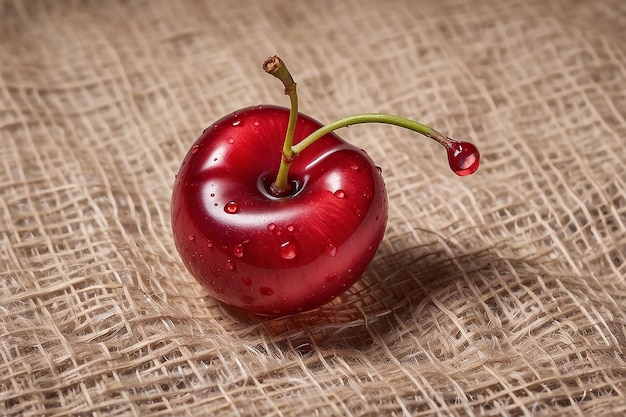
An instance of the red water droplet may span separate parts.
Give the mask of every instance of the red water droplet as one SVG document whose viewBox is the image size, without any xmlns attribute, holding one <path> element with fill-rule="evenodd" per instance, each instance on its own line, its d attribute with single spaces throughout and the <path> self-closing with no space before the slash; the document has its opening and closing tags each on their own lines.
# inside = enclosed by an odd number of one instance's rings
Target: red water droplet
<svg viewBox="0 0 626 417">
<path fill-rule="evenodd" d="M 359 170 L 359 166 L 356 164 L 352 164 L 351 167 L 352 170 L 357 171 Z"/>
<path fill-rule="evenodd" d="M 244 251 L 244 249 L 243 244 L 237 244 L 239 245 L 235 245 L 232 250 L 233 256 L 239 258 L 243 257 Z"/>
<path fill-rule="evenodd" d="M 207 245 L 210 249 L 211 248 L 213 247 L 213 243 L 209 240 L 208 239 Z"/>
<path fill-rule="evenodd" d="M 194 241 L 195 240 L 195 236 L 194 234 L 190 234 L 189 237 L 188 237 L 190 241 Z"/>
<path fill-rule="evenodd" d="M 376 166 L 376 169 L 379 174 L 382 175 L 383 170 L 382 169 L 380 166 Z"/>
<path fill-rule="evenodd" d="M 259 290 L 261 294 L 262 295 L 266 296 L 270 296 L 274 294 L 274 290 L 272 288 L 268 287 L 260 287 Z"/>
<path fill-rule="evenodd" d="M 332 273 L 330 274 L 328 274 L 325 278 L 326 281 L 328 282 L 335 281 L 333 280 L 337 279 L 337 275 Z"/>
<path fill-rule="evenodd" d="M 243 283 L 247 286 L 253 285 L 252 284 L 252 278 L 250 276 L 246 276 L 242 278 Z"/>
<path fill-rule="evenodd" d="M 329 242 L 326 246 L 325 251 L 327 255 L 331 256 L 335 256 L 337 252 L 337 248 L 334 244 L 330 243 Z"/>
<path fill-rule="evenodd" d="M 343 199 L 345 197 L 345 193 L 342 189 L 338 189 L 338 190 L 334 192 L 334 195 L 338 198 Z"/>
<path fill-rule="evenodd" d="M 234 138 L 229 138 L 225 141 L 229 144 L 234 144 L 235 141 Z"/>
<path fill-rule="evenodd" d="M 293 232 L 294 231 L 294 227 L 293 225 L 289 225 L 288 224 L 287 229 L 289 232 Z"/>
<path fill-rule="evenodd" d="M 480 155 L 478 149 L 472 144 L 468 142 L 453 142 L 448 146 L 447 151 L 449 166 L 453 172 L 460 176 L 466 176 L 475 172 L 479 168 Z"/>
<path fill-rule="evenodd" d="M 241 120 L 236 120 L 232 122 L 232 126 L 237 126 L 241 125 Z"/>
<path fill-rule="evenodd" d="M 232 260 L 228 260 L 224 267 L 225 267 L 225 269 L 230 271 L 234 270 L 235 266 L 234 265 L 231 261 Z"/>
<path fill-rule="evenodd" d="M 267 229 L 270 231 L 274 231 L 276 229 L 276 225 L 274 223 L 270 223 L 269 225 L 268 223 Z"/>
<path fill-rule="evenodd" d="M 238 210 L 237 202 L 231 201 L 225 205 L 224 209 L 226 213 L 233 214 L 237 212 Z"/>
<path fill-rule="evenodd" d="M 192 148 L 191 152 L 192 154 L 196 154 L 197 153 L 199 149 L 199 145 L 194 145 Z"/>
<path fill-rule="evenodd" d="M 295 244 L 291 242 L 288 241 L 283 243 L 280 247 L 279 251 L 281 258 L 288 260 L 293 259 L 296 257 L 297 253 L 297 248 Z"/>
</svg>

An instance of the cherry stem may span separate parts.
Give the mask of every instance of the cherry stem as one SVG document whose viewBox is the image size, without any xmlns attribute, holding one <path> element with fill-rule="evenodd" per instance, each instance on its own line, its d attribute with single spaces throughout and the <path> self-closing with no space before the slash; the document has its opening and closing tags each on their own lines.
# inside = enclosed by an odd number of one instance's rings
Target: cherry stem
<svg viewBox="0 0 626 417">
<path fill-rule="evenodd" d="M 289 194 L 291 185 L 289 181 L 288 174 L 291 163 L 296 155 L 292 146 L 298 114 L 298 100 L 296 86 L 297 86 L 283 61 L 278 56 L 274 56 L 267 59 L 263 65 L 263 70 L 279 79 L 283 84 L 285 88 L 285 94 L 289 96 L 290 100 L 290 110 L 288 124 L 283 146 L 281 161 L 276 180 L 271 186 L 272 191 L 279 195 Z"/>
<path fill-rule="evenodd" d="M 347 127 L 351 125 L 369 123 L 379 123 L 399 126 L 426 136 L 436 141 L 446 148 L 450 148 L 453 143 L 457 142 L 446 135 L 426 125 L 417 122 L 410 119 L 395 115 L 373 113 L 375 114 L 359 114 L 346 117 L 333 122 L 318 129 L 305 138 L 292 148 L 294 154 L 298 154 L 317 140 L 326 135 L 340 128 Z"/>
<path fill-rule="evenodd" d="M 313 143 L 324 136 L 338 129 L 358 124 L 371 123 L 380 123 L 398 126 L 421 134 L 434 140 L 446 148 L 451 168 L 459 175 L 469 175 L 478 168 L 479 154 L 474 146 L 466 142 L 456 141 L 443 133 L 430 127 L 407 118 L 395 115 L 375 113 L 358 114 L 343 118 L 321 127 L 306 137 L 297 144 L 293 146 L 293 140 L 298 114 L 298 100 L 296 90 L 296 84 L 283 61 L 277 55 L 267 59 L 263 65 L 265 71 L 279 79 L 285 87 L 285 93 L 290 99 L 290 109 L 288 125 L 283 147 L 281 161 L 276 180 L 271 186 L 271 190 L 278 196 L 288 195 L 292 189 L 288 178 L 288 174 L 290 166 L 296 156 Z"/>
</svg>

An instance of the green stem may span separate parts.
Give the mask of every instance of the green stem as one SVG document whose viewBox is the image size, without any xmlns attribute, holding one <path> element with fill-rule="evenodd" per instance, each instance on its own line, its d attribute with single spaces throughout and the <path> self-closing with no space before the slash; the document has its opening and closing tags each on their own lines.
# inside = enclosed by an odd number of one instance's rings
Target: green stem
<svg viewBox="0 0 626 417">
<path fill-rule="evenodd" d="M 303 150 L 322 137 L 340 128 L 347 127 L 351 125 L 369 123 L 380 123 L 393 125 L 405 128 L 416 132 L 433 139 L 445 147 L 449 147 L 454 140 L 450 138 L 446 135 L 428 126 L 400 116 L 385 114 L 359 114 L 346 117 L 331 123 L 320 128 L 313 132 L 292 148 L 294 155 L 300 154 Z"/>
<path fill-rule="evenodd" d="M 287 129 L 283 145 L 281 161 L 276 180 L 272 185 L 272 189 L 276 194 L 281 195 L 288 194 L 291 190 L 291 185 L 289 182 L 288 174 L 291 163 L 295 156 L 292 145 L 298 116 L 298 100 L 296 86 L 297 86 L 283 61 L 278 56 L 274 56 L 267 59 L 263 65 L 265 71 L 279 79 L 283 84 L 285 88 L 285 94 L 289 96 L 290 100 L 290 111 Z"/>
<path fill-rule="evenodd" d="M 380 123 L 394 125 L 419 133 L 433 139 L 445 147 L 449 149 L 455 141 L 444 134 L 425 125 L 400 116 L 385 114 L 360 114 L 346 117 L 324 126 L 316 130 L 297 144 L 293 146 L 293 140 L 298 114 L 298 101 L 296 89 L 296 84 L 283 61 L 277 55 L 267 59 L 263 65 L 265 71 L 279 79 L 285 87 L 285 93 L 290 99 L 290 109 L 288 125 L 282 152 L 282 156 L 276 180 L 271 187 L 273 192 L 278 196 L 284 196 L 290 194 L 292 186 L 288 177 L 290 165 L 296 156 L 313 143 L 322 137 L 338 129 L 352 125 L 368 123 Z"/>
</svg>

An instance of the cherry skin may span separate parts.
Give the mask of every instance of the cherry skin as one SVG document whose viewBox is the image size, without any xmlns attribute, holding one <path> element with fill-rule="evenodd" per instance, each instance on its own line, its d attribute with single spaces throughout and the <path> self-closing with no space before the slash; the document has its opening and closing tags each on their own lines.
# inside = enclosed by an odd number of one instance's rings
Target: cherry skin
<svg viewBox="0 0 626 417">
<path fill-rule="evenodd" d="M 183 261 L 193 276 L 215 298 L 226 304 L 262 315 L 285 315 L 314 308 L 330 301 L 353 284 L 371 261 L 383 237 L 388 216 L 386 190 L 380 171 L 364 151 L 344 141 L 333 133 L 325 134 L 292 160 L 289 173 L 291 189 L 279 195 L 273 191 L 272 184 L 276 177 L 289 116 L 289 109 L 273 106 L 258 106 L 240 110 L 223 118 L 202 133 L 186 155 L 176 179 L 172 196 L 171 219 L 175 244 Z M 299 113 L 293 140 L 294 145 L 322 126 L 320 122 Z"/>
</svg>

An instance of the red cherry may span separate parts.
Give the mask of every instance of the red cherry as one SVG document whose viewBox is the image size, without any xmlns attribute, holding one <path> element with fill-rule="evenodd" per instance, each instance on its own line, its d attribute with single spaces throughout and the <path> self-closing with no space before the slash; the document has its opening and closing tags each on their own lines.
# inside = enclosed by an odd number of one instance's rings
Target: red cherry
<svg viewBox="0 0 626 417">
<path fill-rule="evenodd" d="M 216 298 L 227 304 L 262 314 L 287 314 L 316 307 L 333 299 L 356 281 L 374 256 L 376 250 L 384 234 L 387 217 L 386 191 L 380 172 L 364 151 L 347 143 L 332 133 L 319 139 L 294 159 L 290 169 L 290 178 L 295 186 L 290 194 L 278 197 L 271 192 L 271 185 L 276 176 L 285 132 L 289 117 L 289 109 L 270 106 L 243 109 L 220 120 L 200 136 L 185 158 L 175 183 L 172 199 L 172 223 L 175 242 L 182 259 L 196 279 Z M 299 114 L 294 144 L 322 126 L 319 122 Z"/>
<path fill-rule="evenodd" d="M 291 102 L 291 109 L 272 106 L 247 108 L 225 117 L 204 131 L 188 152 L 177 176 L 172 197 L 172 225 L 175 244 L 187 268 L 212 296 L 227 304 L 265 315 L 283 315 L 314 308 L 332 300 L 356 281 L 372 259 L 382 239 L 387 221 L 387 198 L 381 171 L 364 151 L 345 142 L 333 133 L 336 129 L 360 123 L 385 123 L 404 127 L 434 139 L 447 149 L 450 168 L 460 176 L 469 175 L 478 169 L 480 157 L 477 149 L 470 143 L 456 141 L 429 127 L 402 117 L 383 114 L 365 114 L 349 116 L 324 126 L 311 118 L 298 112 L 296 85 L 279 57 L 272 57 L 263 64 L 266 71 L 280 79 Z"/>
</svg>

